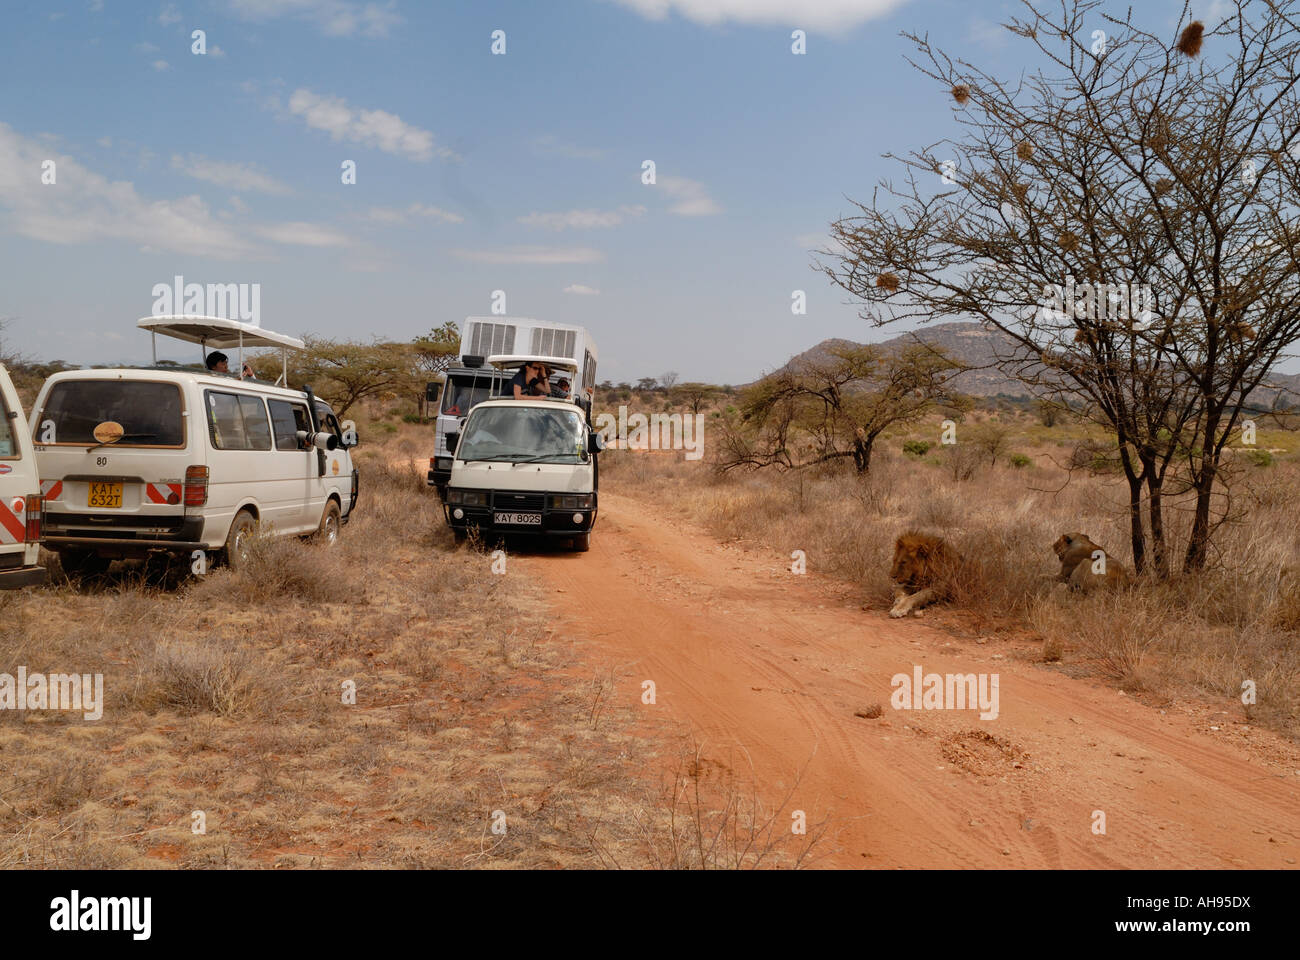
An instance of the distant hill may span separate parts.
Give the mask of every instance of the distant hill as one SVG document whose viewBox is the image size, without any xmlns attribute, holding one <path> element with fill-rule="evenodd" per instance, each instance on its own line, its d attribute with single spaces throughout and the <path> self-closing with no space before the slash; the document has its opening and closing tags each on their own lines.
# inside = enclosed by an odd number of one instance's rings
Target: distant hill
<svg viewBox="0 0 1300 960">
<path fill-rule="evenodd" d="M 956 377 L 953 382 L 955 389 L 973 396 L 985 397 L 999 395 L 1029 397 L 1033 395 L 1025 385 L 998 370 L 995 362 L 999 356 L 1013 356 L 1016 346 L 1012 340 L 1000 332 L 987 330 L 977 322 L 953 322 L 930 326 L 872 344 L 888 350 L 899 350 L 921 342 L 942 350 L 949 356 L 971 368 Z M 792 358 L 777 369 L 786 370 L 808 363 L 819 363 L 830 359 L 834 350 L 863 345 L 846 339 L 832 338 L 821 342 Z"/>
<path fill-rule="evenodd" d="M 998 370 L 996 360 L 1016 355 L 1017 345 L 1006 335 L 975 322 L 952 322 L 929 326 L 872 344 L 890 350 L 898 350 L 920 342 L 936 347 L 964 365 L 973 368 L 958 375 L 953 382 L 955 389 L 975 397 L 1007 396 L 1028 398 L 1034 395 L 1028 386 Z M 1300 403 L 1300 374 L 1276 374 L 1271 378 L 1272 388 L 1260 388 L 1252 399 L 1261 406 L 1269 407 L 1280 390 L 1286 394 L 1291 403 Z M 832 338 L 823 341 L 787 361 L 777 371 L 790 369 L 805 363 L 830 360 L 833 350 L 864 345 L 846 339 Z"/>
</svg>

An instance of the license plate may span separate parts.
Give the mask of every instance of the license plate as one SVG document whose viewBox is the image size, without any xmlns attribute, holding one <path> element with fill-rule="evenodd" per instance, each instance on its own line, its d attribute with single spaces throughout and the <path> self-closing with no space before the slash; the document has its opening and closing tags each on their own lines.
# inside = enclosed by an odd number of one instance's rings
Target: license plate
<svg viewBox="0 0 1300 960">
<path fill-rule="evenodd" d="M 542 515 L 538 513 L 500 512 L 495 512 L 494 517 L 494 523 L 500 525 L 535 525 L 540 526 L 542 521 Z"/>
<path fill-rule="evenodd" d="M 123 486 L 122 482 L 91 482 L 89 486 L 87 506 L 101 508 L 121 508 Z"/>
</svg>

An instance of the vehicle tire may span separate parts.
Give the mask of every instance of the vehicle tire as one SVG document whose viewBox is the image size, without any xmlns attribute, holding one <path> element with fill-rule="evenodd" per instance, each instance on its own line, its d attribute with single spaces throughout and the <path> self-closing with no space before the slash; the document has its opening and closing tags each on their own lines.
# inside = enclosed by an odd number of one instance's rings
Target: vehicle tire
<svg viewBox="0 0 1300 960">
<path fill-rule="evenodd" d="M 591 532 L 586 532 L 581 534 L 577 535 L 572 538 L 573 550 L 576 552 L 588 552 L 590 548 L 591 536 Z"/>
<path fill-rule="evenodd" d="M 108 570 L 113 560 L 101 556 L 90 550 L 69 549 L 57 550 L 61 567 L 69 577 L 79 578 L 103 575 Z"/>
<path fill-rule="evenodd" d="M 330 546 L 336 545 L 341 534 L 341 512 L 339 506 L 335 501 L 331 500 L 327 505 L 320 526 L 312 538 Z"/>
<path fill-rule="evenodd" d="M 250 556 L 250 544 L 256 532 L 256 522 L 252 514 L 246 510 L 242 510 L 234 517 L 224 548 L 226 563 L 231 569 L 238 570 L 248 563 Z"/>
<path fill-rule="evenodd" d="M 463 544 L 468 538 L 468 531 L 465 529 L 461 529 L 453 528 L 453 535 L 456 544 Z"/>
</svg>

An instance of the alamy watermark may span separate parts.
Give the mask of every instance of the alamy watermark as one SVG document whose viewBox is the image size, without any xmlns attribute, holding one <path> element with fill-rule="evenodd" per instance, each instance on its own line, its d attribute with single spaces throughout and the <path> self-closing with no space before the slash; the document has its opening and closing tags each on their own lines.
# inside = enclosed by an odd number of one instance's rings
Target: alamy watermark
<svg viewBox="0 0 1300 960">
<path fill-rule="evenodd" d="M 28 673 L 26 666 L 19 666 L 16 675 L 0 672 L 0 710 L 41 710 L 82 711 L 85 720 L 100 720 L 103 713 L 103 674 Z"/>
<path fill-rule="evenodd" d="M 1139 330 L 1146 329 L 1155 319 L 1155 298 L 1151 284 L 1125 283 L 1077 283 L 1073 275 L 1067 275 L 1065 284 L 1045 284 L 1042 289 L 1042 299 L 1038 314 L 1040 319 L 1068 320 L 1073 319 L 1134 321 L 1133 328 Z"/>
<path fill-rule="evenodd" d="M 616 439 L 618 448 L 633 450 L 685 450 L 685 460 L 700 460 L 703 456 L 704 414 L 660 413 L 629 413 L 626 405 L 619 405 L 617 417 L 611 413 L 600 413 L 594 419 L 594 426 L 608 444 Z"/>
<path fill-rule="evenodd" d="M 995 720 L 999 714 L 999 674 L 925 674 L 921 665 L 915 665 L 912 674 L 900 673 L 891 677 L 891 706 L 897 710 L 980 710 L 980 719 Z"/>
<path fill-rule="evenodd" d="M 188 315 L 216 317 L 247 322 L 260 327 L 260 283 L 254 283 L 186 283 L 182 275 L 175 275 L 171 285 L 160 283 L 154 285 L 150 294 L 155 298 L 152 308 L 152 316 Z"/>
</svg>

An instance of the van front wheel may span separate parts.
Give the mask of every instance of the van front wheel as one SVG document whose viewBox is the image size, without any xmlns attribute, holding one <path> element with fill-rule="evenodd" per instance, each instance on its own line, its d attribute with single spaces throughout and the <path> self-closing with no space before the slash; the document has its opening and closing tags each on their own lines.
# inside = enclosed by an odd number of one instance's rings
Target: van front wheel
<svg viewBox="0 0 1300 960">
<path fill-rule="evenodd" d="M 573 548 L 575 552 L 588 552 L 590 548 L 591 536 L 591 532 L 585 532 L 572 538 Z"/>
<path fill-rule="evenodd" d="M 335 501 L 331 500 L 327 505 L 315 538 L 326 545 L 334 546 L 338 541 L 341 531 L 341 512 L 339 506 Z"/>
<path fill-rule="evenodd" d="M 248 564 L 251 554 L 251 545 L 256 529 L 256 523 L 251 513 L 242 509 L 234 518 L 225 545 L 226 561 L 230 568 L 237 570 Z"/>
</svg>

